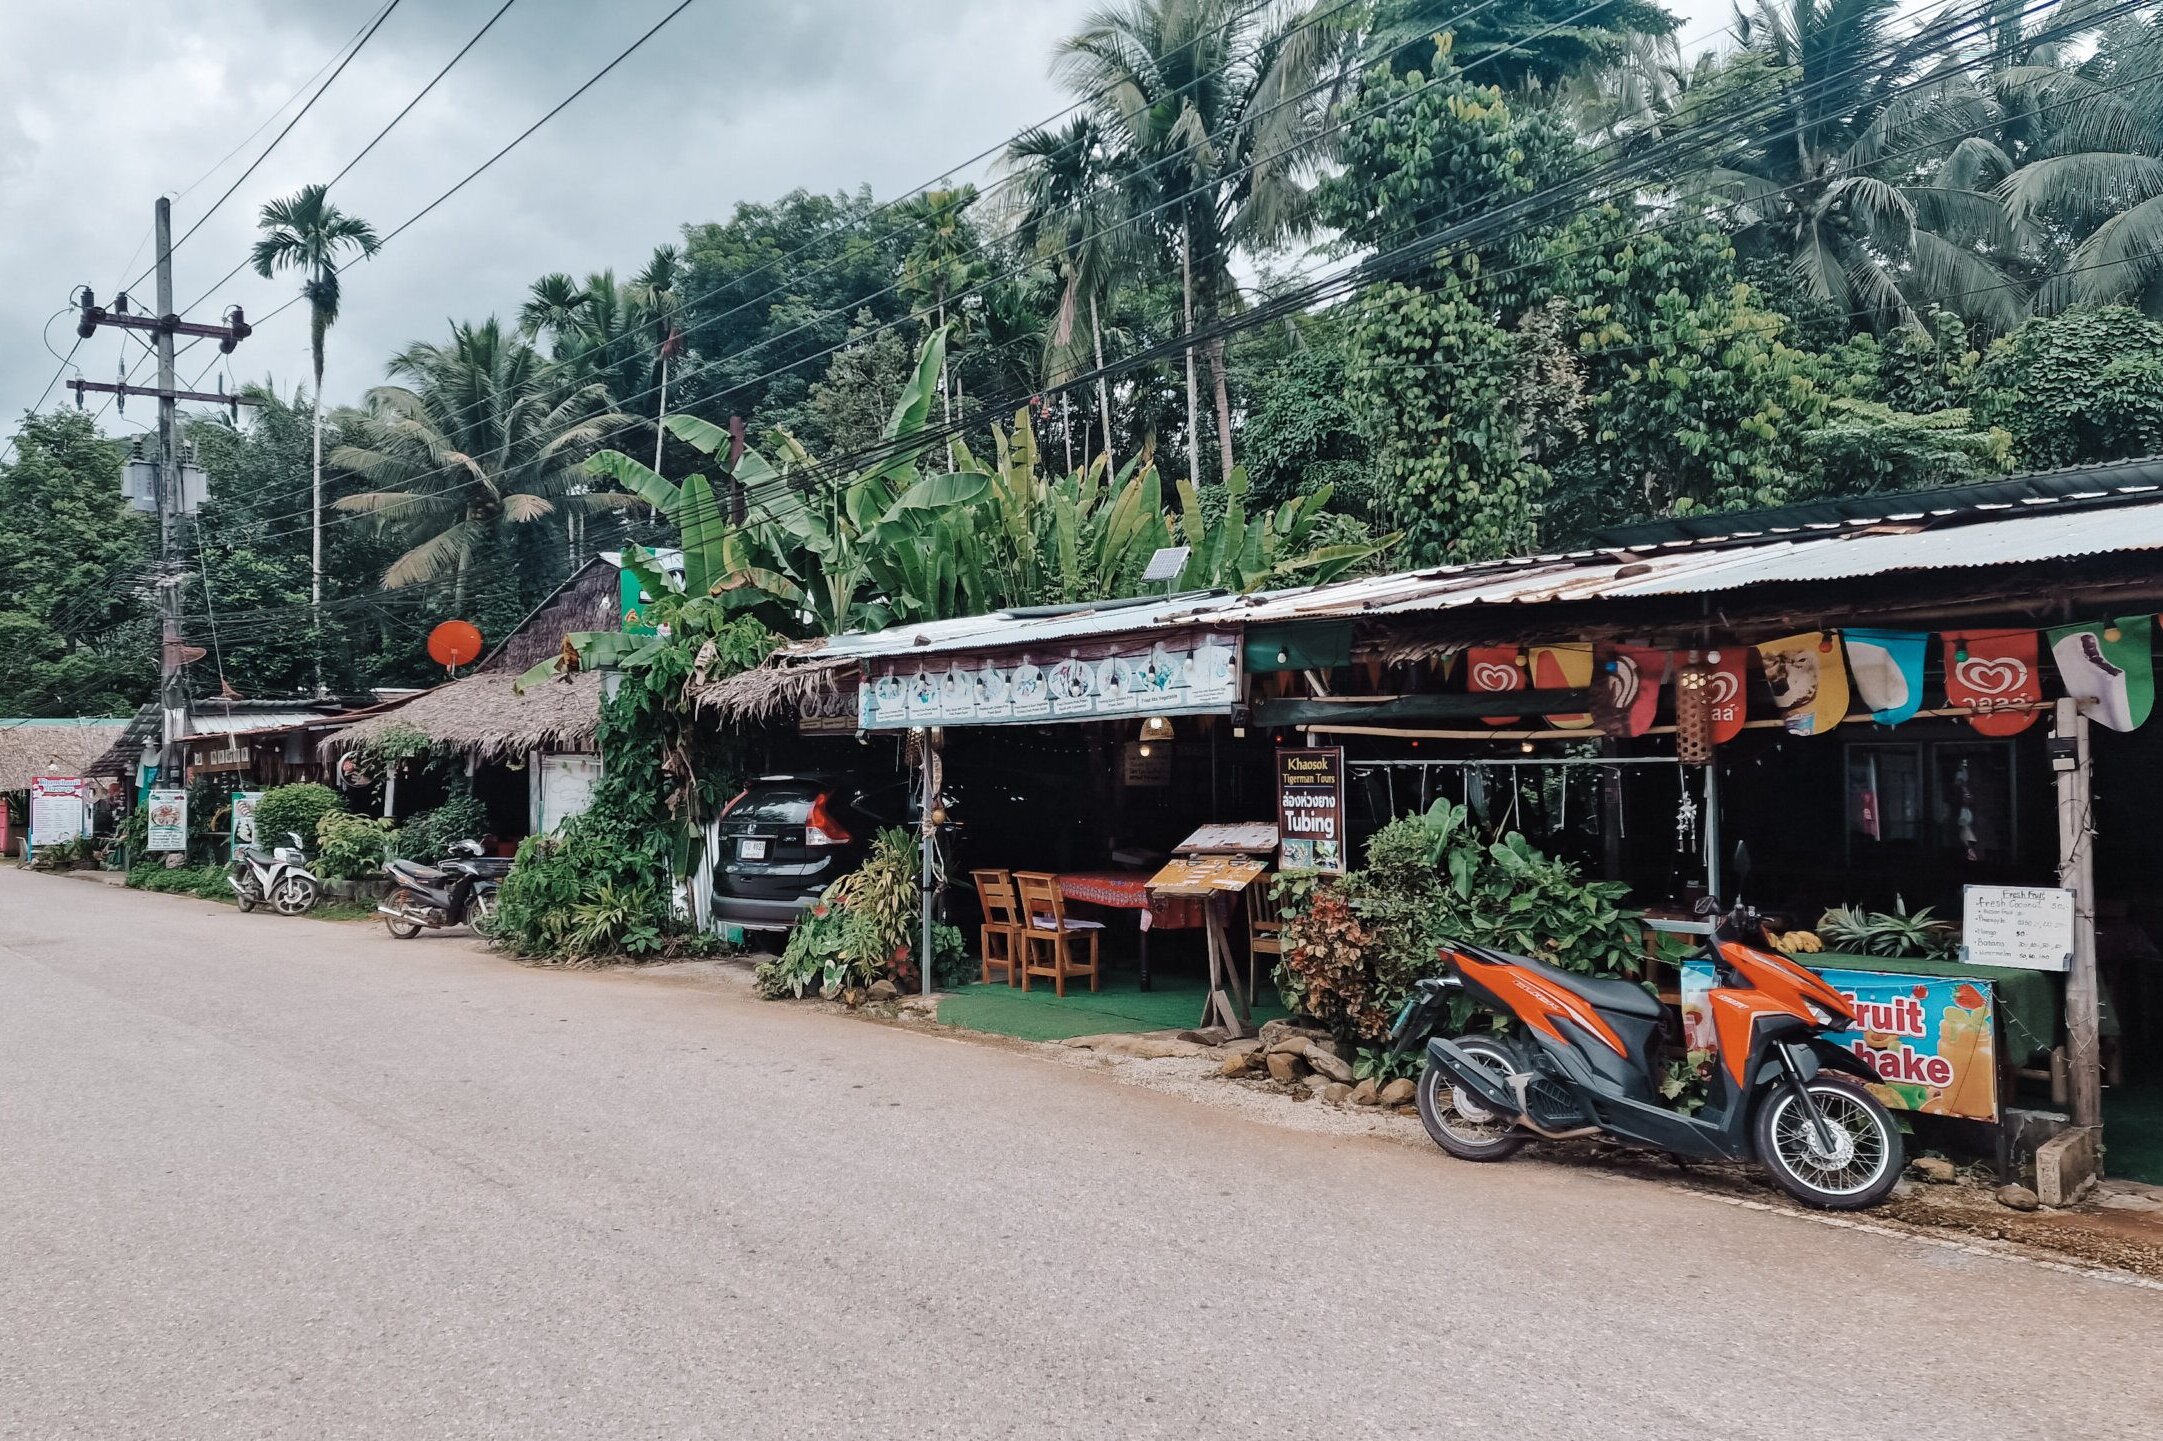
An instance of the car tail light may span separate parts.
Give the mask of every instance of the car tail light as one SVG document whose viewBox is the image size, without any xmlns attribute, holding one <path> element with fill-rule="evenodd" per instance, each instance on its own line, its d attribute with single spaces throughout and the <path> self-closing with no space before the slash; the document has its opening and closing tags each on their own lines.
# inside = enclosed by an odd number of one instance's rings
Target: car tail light
<svg viewBox="0 0 2163 1441">
<path fill-rule="evenodd" d="M 749 794 L 749 789 L 739 791 L 721 810 L 720 817 L 724 817 L 733 811 Z"/>
<path fill-rule="evenodd" d="M 810 846 L 834 846 L 850 843 L 853 838 L 850 832 L 837 821 L 827 807 L 829 795 L 822 793 L 815 799 L 805 825 L 805 845 Z"/>
</svg>

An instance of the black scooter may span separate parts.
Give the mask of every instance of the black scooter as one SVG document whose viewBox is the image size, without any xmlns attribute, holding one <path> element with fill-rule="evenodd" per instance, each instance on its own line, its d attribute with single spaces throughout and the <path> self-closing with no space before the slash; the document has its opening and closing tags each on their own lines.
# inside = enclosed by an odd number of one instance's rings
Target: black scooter
<svg viewBox="0 0 2163 1441">
<path fill-rule="evenodd" d="M 453 854 L 434 866 L 408 860 L 389 860 L 384 869 L 394 888 L 378 908 L 392 937 L 411 940 L 425 929 L 443 929 L 465 924 L 484 934 L 494 911 L 497 888 L 513 864 L 509 859 L 483 856 L 480 844 L 469 840 L 453 845 Z"/>
</svg>

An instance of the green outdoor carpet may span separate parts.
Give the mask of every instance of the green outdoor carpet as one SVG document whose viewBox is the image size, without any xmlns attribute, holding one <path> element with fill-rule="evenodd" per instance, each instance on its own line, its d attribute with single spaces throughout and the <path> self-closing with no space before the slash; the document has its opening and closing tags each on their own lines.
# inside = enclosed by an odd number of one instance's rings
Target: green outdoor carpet
<svg viewBox="0 0 2163 1441">
<path fill-rule="evenodd" d="M 2104 1093 L 2105 1174 L 2112 1178 L 2163 1185 L 2163 1085 L 2150 1084 L 2145 1086 L 2107 1088 Z"/>
<path fill-rule="evenodd" d="M 1133 973 L 1113 973 L 1103 978 L 1103 990 L 1089 992 L 1086 979 L 1070 980 L 1065 998 L 1056 997 L 1050 981 L 1034 977 L 1028 993 L 1002 983 L 968 985 L 940 1002 L 938 1021 L 957 1027 L 1033 1041 L 1052 1041 L 1087 1035 L 1190 1028 L 1199 1025 L 1206 986 L 1200 979 L 1181 975 L 1153 977 L 1153 990 L 1141 993 Z M 1265 996 L 1252 1007 L 1256 1023 L 1287 1014 L 1264 982 Z"/>
</svg>

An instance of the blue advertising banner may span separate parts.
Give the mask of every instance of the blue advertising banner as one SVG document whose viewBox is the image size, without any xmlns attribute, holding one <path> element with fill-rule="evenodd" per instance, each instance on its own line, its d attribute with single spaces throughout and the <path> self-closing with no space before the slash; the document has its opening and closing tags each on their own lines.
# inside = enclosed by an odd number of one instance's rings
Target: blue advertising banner
<svg viewBox="0 0 2163 1441">
<path fill-rule="evenodd" d="M 1847 998 L 1860 1023 L 1857 1030 L 1827 1034 L 1829 1039 L 1851 1050 L 1881 1077 L 1870 1089 L 1889 1108 L 1989 1121 L 1997 1120 L 1997 1085 L 1994 1037 L 1994 999 L 1989 986 L 1959 979 L 1812 967 Z M 1688 1046 L 1718 1050 L 1705 997 L 1714 980 L 1710 962 L 1691 960 L 1682 965 L 1682 1004 Z"/>
</svg>

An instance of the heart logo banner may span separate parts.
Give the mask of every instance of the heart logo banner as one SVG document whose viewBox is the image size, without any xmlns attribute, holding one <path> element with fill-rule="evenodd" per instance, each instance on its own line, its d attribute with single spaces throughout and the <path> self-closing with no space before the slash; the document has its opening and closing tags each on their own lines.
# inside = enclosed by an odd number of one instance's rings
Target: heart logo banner
<svg viewBox="0 0 2163 1441">
<path fill-rule="evenodd" d="M 1705 661 L 1714 668 L 1710 689 L 1711 739 L 1715 745 L 1724 745 L 1736 738 L 1744 728 L 1747 717 L 1746 665 L 1749 652 L 1745 647 L 1729 646 L 1706 653 Z"/>
<path fill-rule="evenodd" d="M 2144 723 L 2153 707 L 2154 691 L 2151 654 L 2152 617 L 2146 615 L 2049 630 L 2051 651 L 2068 695 L 2097 702 L 2087 711 L 2093 721 L 2115 731 L 2131 731 Z"/>
<path fill-rule="evenodd" d="M 1824 734 L 1836 727 L 1846 715 L 1849 696 L 1847 677 L 1838 648 L 1824 632 L 1813 631 L 1759 644 L 1759 655 L 1775 704 L 1781 710 L 1788 732 L 1797 735 Z"/>
<path fill-rule="evenodd" d="M 1847 628 L 1840 633 L 1855 688 L 1879 725 L 1894 726 L 1914 716 L 1921 704 L 1923 689 L 1923 667 L 1929 639 L 1929 633 Z"/>
<path fill-rule="evenodd" d="M 1941 636 L 1947 705 L 1970 710 L 1970 724 L 1981 734 L 2003 737 L 2021 733 L 2031 726 L 2040 712 L 2030 706 L 2042 699 L 2038 636 L 2033 630 L 1946 632 Z"/>
<path fill-rule="evenodd" d="M 1645 647 L 1600 646 L 1596 658 L 1594 721 L 1601 732 L 1613 736 L 1641 736 L 1652 726 L 1657 714 L 1661 689 L 1669 680 L 1674 658 L 1671 651 Z"/>
<path fill-rule="evenodd" d="M 1593 675 L 1593 649 L 1590 643 L 1565 643 L 1532 647 L 1530 670 L 1533 687 L 1539 689 L 1583 689 L 1591 686 Z M 1594 723 L 1590 712 L 1546 716 L 1549 725 L 1563 729 L 1586 729 Z"/>
<path fill-rule="evenodd" d="M 1526 673 L 1520 663 L 1520 649 L 1516 646 L 1473 646 L 1465 650 L 1467 688 L 1475 692 L 1501 692 L 1527 689 Z M 1522 720 L 1520 716 L 1482 716 L 1484 723 L 1495 726 L 1513 725 Z"/>
</svg>

